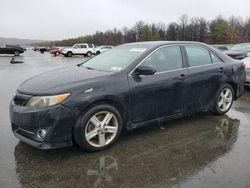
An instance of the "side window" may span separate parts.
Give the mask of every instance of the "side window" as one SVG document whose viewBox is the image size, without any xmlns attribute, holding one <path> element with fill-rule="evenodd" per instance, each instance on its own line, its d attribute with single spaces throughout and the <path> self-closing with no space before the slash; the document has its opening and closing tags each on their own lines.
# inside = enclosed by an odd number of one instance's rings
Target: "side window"
<svg viewBox="0 0 250 188">
<path fill-rule="evenodd" d="M 93 48 L 93 44 L 88 44 L 89 49 L 90 48 Z"/>
<path fill-rule="evenodd" d="M 75 49 L 80 48 L 81 48 L 80 45 L 75 45 L 74 47 Z"/>
<path fill-rule="evenodd" d="M 182 68 L 182 57 L 181 53 L 180 48 L 179 46 L 168 46 L 161 48 L 148 57 L 142 64 L 142 65 L 146 66 L 150 66 L 156 69 L 157 72 L 160 72 L 174 70 Z"/>
<path fill-rule="evenodd" d="M 203 65 L 212 64 L 212 61 L 210 56 L 210 52 L 206 49 L 202 47 L 196 46 L 185 46 L 186 52 L 187 52 L 187 56 L 190 67 L 199 66 Z"/>
<path fill-rule="evenodd" d="M 85 45 L 81 45 L 81 48 L 87 48 L 87 46 Z"/>
<path fill-rule="evenodd" d="M 212 53 L 209 54 L 211 54 L 212 62 L 215 63 L 221 63 L 222 61 L 222 60 Z"/>
</svg>

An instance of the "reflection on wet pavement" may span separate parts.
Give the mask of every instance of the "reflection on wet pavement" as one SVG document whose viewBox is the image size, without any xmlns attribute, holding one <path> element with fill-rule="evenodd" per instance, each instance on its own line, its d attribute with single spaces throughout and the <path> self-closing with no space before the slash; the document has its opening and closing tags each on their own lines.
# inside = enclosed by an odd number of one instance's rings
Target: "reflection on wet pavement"
<svg viewBox="0 0 250 188">
<path fill-rule="evenodd" d="M 80 63 L 86 59 L 79 57 L 74 58 L 54 57 L 49 55 L 30 52 L 20 58 L 24 60 L 24 65 L 10 65 L 7 60 L 12 57 L 0 57 L 0 86 L 3 88 L 0 99 L 0 187 L 95 187 L 120 188 L 141 187 L 188 187 L 193 188 L 208 187 L 229 187 L 233 188 L 250 187 L 250 152 L 249 148 L 250 138 L 250 130 L 249 126 L 250 118 L 250 91 L 246 91 L 243 97 L 233 105 L 232 109 L 224 116 L 212 116 L 208 114 L 199 114 L 172 121 L 167 122 L 162 125 L 155 125 L 123 133 L 117 143 L 109 149 L 98 153 L 87 153 L 76 147 L 45 151 L 39 150 L 22 143 L 15 139 L 11 132 L 8 113 L 9 102 L 17 86 L 24 80 L 38 73 L 64 66 Z"/>
<path fill-rule="evenodd" d="M 21 143 L 15 147 L 15 156 L 17 167 L 17 172 L 20 183 L 25 187 L 31 184 L 35 186 L 43 185 L 46 187 L 52 185 L 58 187 L 66 186 L 81 187 L 84 185 L 87 187 L 141 187 L 171 185 L 184 181 L 185 179 L 201 170 L 212 162 L 223 156 L 231 150 L 238 136 L 239 120 L 232 119 L 226 116 L 222 117 L 202 116 L 186 118 L 167 123 L 164 130 L 153 127 L 138 130 L 128 133 L 124 133 L 119 142 L 113 147 L 106 151 L 98 153 L 85 153 L 81 151 L 77 147 L 64 149 L 60 149 L 56 151 L 41 151 Z"/>
</svg>

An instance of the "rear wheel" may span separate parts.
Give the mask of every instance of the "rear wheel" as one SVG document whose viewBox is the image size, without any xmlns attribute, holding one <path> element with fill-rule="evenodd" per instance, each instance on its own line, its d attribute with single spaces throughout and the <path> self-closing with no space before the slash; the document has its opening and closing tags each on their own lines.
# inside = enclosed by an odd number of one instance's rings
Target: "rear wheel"
<svg viewBox="0 0 250 188">
<path fill-rule="evenodd" d="M 109 147 L 113 144 L 120 134 L 122 125 L 122 119 L 117 109 L 110 105 L 101 105 L 95 106 L 86 112 L 78 121 L 74 130 L 74 137 L 76 142 L 79 146 L 85 150 L 90 151 L 99 151 L 105 149 Z"/>
<path fill-rule="evenodd" d="M 19 51 L 15 51 L 14 54 L 15 56 L 19 56 L 20 52 Z"/>
<path fill-rule="evenodd" d="M 58 52 L 55 53 L 56 57 L 57 56 L 61 54 Z"/>
<path fill-rule="evenodd" d="M 225 84 L 220 88 L 218 93 L 217 94 L 215 101 L 213 113 L 217 115 L 221 115 L 227 113 L 230 109 L 233 103 L 234 94 L 234 90 L 233 89 L 229 84 Z"/>
<path fill-rule="evenodd" d="M 72 57 L 73 53 L 71 52 L 67 52 L 67 57 Z"/>
<path fill-rule="evenodd" d="M 99 55 L 100 53 L 100 51 L 98 51 L 97 50 L 96 55 Z"/>
</svg>

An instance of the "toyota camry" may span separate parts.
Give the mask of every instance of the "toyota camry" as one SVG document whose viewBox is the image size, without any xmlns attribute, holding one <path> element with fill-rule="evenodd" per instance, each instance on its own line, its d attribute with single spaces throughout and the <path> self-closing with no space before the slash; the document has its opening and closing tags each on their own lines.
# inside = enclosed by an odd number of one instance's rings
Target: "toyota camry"
<svg viewBox="0 0 250 188">
<path fill-rule="evenodd" d="M 26 81 L 19 86 L 10 105 L 10 112 L 12 131 L 17 138 L 26 143 L 38 148 L 47 149 L 71 146 L 75 143 L 85 150 L 90 151 L 98 151 L 110 147 L 118 138 L 122 130 L 129 130 L 149 124 L 153 125 L 201 111 L 209 111 L 216 115 L 226 114 L 230 109 L 234 100 L 238 99 L 243 93 L 246 76 L 244 65 L 206 44 L 193 42 L 179 42 L 161 41 L 159 42 L 145 42 L 125 44 L 114 48 L 83 63 L 38 75 Z"/>
</svg>

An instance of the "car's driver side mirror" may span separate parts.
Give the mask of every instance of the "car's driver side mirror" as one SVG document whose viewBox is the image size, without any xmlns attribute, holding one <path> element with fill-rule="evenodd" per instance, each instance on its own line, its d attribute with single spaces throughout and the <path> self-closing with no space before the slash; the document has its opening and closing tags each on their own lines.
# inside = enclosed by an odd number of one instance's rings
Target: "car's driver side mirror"
<svg viewBox="0 0 250 188">
<path fill-rule="evenodd" d="M 140 66 L 136 68 L 134 72 L 135 75 L 153 75 L 156 71 L 156 69 L 152 67 L 148 66 Z"/>
</svg>

